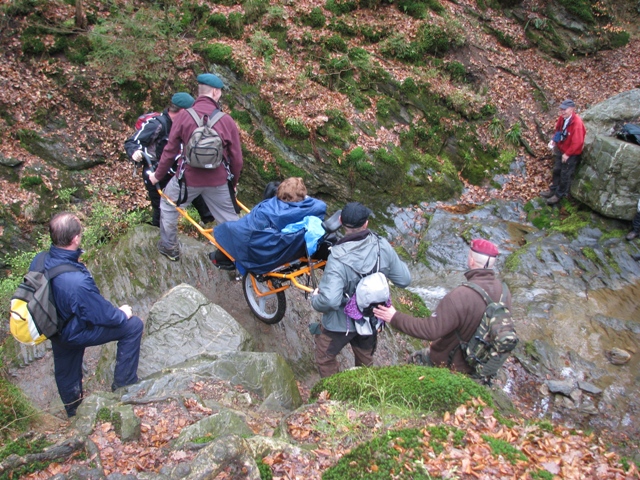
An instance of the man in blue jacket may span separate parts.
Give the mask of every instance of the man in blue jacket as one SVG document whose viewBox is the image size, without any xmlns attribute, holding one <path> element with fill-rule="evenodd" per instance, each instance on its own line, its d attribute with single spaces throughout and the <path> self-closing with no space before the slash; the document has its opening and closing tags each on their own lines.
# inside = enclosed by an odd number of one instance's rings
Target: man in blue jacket
<svg viewBox="0 0 640 480">
<path fill-rule="evenodd" d="M 132 315 L 132 309 L 128 304 L 117 308 L 102 296 L 92 276 L 84 264 L 78 260 L 83 251 L 80 247 L 82 232 L 82 224 L 76 215 L 66 212 L 55 215 L 50 222 L 49 229 L 52 243 L 45 262 L 45 268 L 50 269 L 58 265 L 67 264 L 75 266 L 79 271 L 61 273 L 51 281 L 52 293 L 58 314 L 66 323 L 60 332 L 50 338 L 53 352 L 55 377 L 58 390 L 68 416 L 73 417 L 83 398 L 82 379 L 82 364 L 85 347 L 100 345 L 117 340 L 116 362 L 112 390 L 138 382 L 137 372 L 141 341 L 144 325 L 140 318 Z"/>
</svg>

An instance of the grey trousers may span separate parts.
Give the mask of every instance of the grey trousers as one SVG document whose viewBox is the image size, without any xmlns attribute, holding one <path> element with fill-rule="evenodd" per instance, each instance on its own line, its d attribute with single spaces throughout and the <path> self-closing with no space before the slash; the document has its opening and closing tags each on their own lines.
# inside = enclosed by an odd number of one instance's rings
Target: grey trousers
<svg viewBox="0 0 640 480">
<path fill-rule="evenodd" d="M 238 216 L 235 212 L 230 194 L 228 184 L 212 187 L 188 187 L 188 198 L 180 207 L 189 205 L 199 195 L 201 195 L 209 210 L 218 223 L 238 220 Z M 160 226 L 160 242 L 163 247 L 170 250 L 179 250 L 179 246 L 177 238 L 177 226 L 180 213 L 163 198 L 160 207 L 161 211 Z M 174 176 L 165 188 L 164 192 L 171 200 L 175 201 L 179 195 L 179 186 L 177 178 Z"/>
</svg>

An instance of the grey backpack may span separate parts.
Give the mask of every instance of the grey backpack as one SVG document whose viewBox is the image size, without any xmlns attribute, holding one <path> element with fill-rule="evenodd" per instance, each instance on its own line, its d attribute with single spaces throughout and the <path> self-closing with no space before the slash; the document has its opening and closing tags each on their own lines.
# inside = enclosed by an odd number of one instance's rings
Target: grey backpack
<svg viewBox="0 0 640 480">
<path fill-rule="evenodd" d="M 223 161 L 223 140 L 212 127 L 226 114 L 218 109 L 213 111 L 206 125 L 193 108 L 186 109 L 196 122 L 197 127 L 191 135 L 185 147 L 185 162 L 192 167 L 196 168 L 213 169 L 217 168 Z"/>
</svg>

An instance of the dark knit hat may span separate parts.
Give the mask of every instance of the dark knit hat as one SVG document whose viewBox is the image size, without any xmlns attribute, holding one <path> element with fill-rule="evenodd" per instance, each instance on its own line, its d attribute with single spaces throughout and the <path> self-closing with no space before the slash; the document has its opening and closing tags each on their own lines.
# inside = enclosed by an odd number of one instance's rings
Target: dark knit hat
<svg viewBox="0 0 640 480">
<path fill-rule="evenodd" d="M 575 102 L 569 99 L 565 99 L 560 105 L 559 108 L 562 110 L 564 110 L 568 108 L 575 108 Z"/>
<path fill-rule="evenodd" d="M 209 73 L 204 73 L 206 74 L 201 74 L 197 76 L 197 82 L 200 84 L 208 85 L 208 86 L 221 89 L 225 87 L 221 79 L 217 76 L 213 74 Z"/>
<path fill-rule="evenodd" d="M 191 95 L 185 92 L 178 92 L 172 96 L 171 103 L 178 107 L 183 108 L 190 108 L 193 104 L 195 100 Z"/>
<path fill-rule="evenodd" d="M 341 217 L 342 225 L 348 228 L 358 228 L 364 225 L 372 212 L 370 209 L 358 202 L 350 202 L 341 210 Z"/>
<path fill-rule="evenodd" d="M 483 239 L 474 239 L 471 243 L 471 250 L 477 253 L 491 257 L 497 257 L 499 253 L 497 246 L 491 242 L 487 240 Z"/>
</svg>

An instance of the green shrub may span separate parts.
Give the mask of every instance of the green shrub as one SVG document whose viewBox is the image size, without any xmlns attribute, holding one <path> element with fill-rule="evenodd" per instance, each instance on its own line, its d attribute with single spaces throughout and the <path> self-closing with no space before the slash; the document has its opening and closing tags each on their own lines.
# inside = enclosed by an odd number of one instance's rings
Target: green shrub
<svg viewBox="0 0 640 480">
<path fill-rule="evenodd" d="M 311 10 L 309 15 L 303 18 L 303 23 L 314 28 L 321 28 L 325 26 L 326 18 L 321 8 L 320 7 L 316 7 Z"/>
<path fill-rule="evenodd" d="M 47 49 L 44 43 L 40 37 L 38 32 L 36 28 L 30 27 L 26 27 L 22 33 L 20 38 L 22 46 L 22 50 L 23 54 L 28 55 L 41 55 L 45 53 Z"/>
<path fill-rule="evenodd" d="M 206 23 L 211 27 L 217 31 L 223 33 L 227 33 L 229 30 L 227 18 L 224 14 L 218 13 L 214 13 L 208 17 Z"/>
<path fill-rule="evenodd" d="M 410 42 L 400 33 L 396 33 L 383 42 L 380 50 L 383 55 L 389 58 L 396 59 L 410 63 L 414 63 L 422 59 L 422 52 L 419 44 L 415 42 Z"/>
<path fill-rule="evenodd" d="M 451 61 L 445 64 L 445 69 L 450 75 L 453 80 L 460 81 L 464 81 L 466 77 L 466 70 L 465 66 L 461 63 L 456 61 Z"/>
<path fill-rule="evenodd" d="M 257 22 L 267 11 L 269 7 L 269 0 L 243 0 L 242 4 L 245 15 L 246 23 L 251 24 Z"/>
<path fill-rule="evenodd" d="M 512 127 L 506 132 L 505 137 L 507 142 L 517 147 L 520 143 L 521 137 L 521 125 L 518 121 L 512 125 Z"/>
<path fill-rule="evenodd" d="M 36 412 L 20 389 L 5 379 L 0 377 L 0 425 L 3 426 L 1 437 L 5 438 L 14 432 L 23 431 L 29 428 Z M 0 453 L 0 461 L 5 458 L 4 454 L 7 446 Z M 27 272 L 28 266 L 23 272 L 23 274 Z"/>
<path fill-rule="evenodd" d="M 385 405 L 411 409 L 423 412 L 432 412 L 441 413 L 453 410 L 473 398 L 480 397 L 489 405 L 494 405 L 489 391 L 466 376 L 451 372 L 447 369 L 424 367 L 413 365 L 398 365 L 389 367 L 361 368 L 345 371 L 319 381 L 311 390 L 311 397 L 315 399 L 322 392 L 326 390 L 334 400 L 358 402 L 373 407 Z"/>
<path fill-rule="evenodd" d="M 340 52 L 347 52 L 347 45 L 345 41 L 338 35 L 334 35 L 324 40 L 324 44 L 327 50 L 331 51 Z"/>
<path fill-rule="evenodd" d="M 349 127 L 349 123 L 343 113 L 343 112 L 337 109 L 330 109 L 325 112 L 329 118 L 329 122 L 333 125 L 338 129 L 345 129 Z"/>
<path fill-rule="evenodd" d="M 427 9 L 423 2 L 414 0 L 399 0 L 397 4 L 400 11 L 414 18 L 419 19 L 424 19 L 426 16 Z"/>
<path fill-rule="evenodd" d="M 244 31 L 244 17 L 241 13 L 235 12 L 229 14 L 228 19 L 228 26 L 229 34 L 232 38 L 237 39 L 242 38 Z"/>
<path fill-rule="evenodd" d="M 27 189 L 30 188 L 38 186 L 43 184 L 43 180 L 42 177 L 38 176 L 23 176 L 20 183 L 21 188 Z"/>
<path fill-rule="evenodd" d="M 195 46 L 194 50 L 201 54 L 207 62 L 219 65 L 226 65 L 233 69 L 236 68 L 232 55 L 232 47 L 221 43 L 213 43 L 201 46 Z"/>
<path fill-rule="evenodd" d="M 358 32 L 357 26 L 353 26 L 348 24 L 340 19 L 335 22 L 331 23 L 329 26 L 330 29 L 344 36 L 349 37 L 353 37 L 357 36 Z"/>
<path fill-rule="evenodd" d="M 389 31 L 386 27 L 382 26 L 375 26 L 363 25 L 360 29 L 360 33 L 368 42 L 373 43 L 378 43 L 389 35 Z"/>
<path fill-rule="evenodd" d="M 400 90 L 404 95 L 417 94 L 419 91 L 419 89 L 415 82 L 413 78 L 409 77 L 407 77 L 403 82 L 401 85 Z"/>
<path fill-rule="evenodd" d="M 348 164 L 352 164 L 355 165 L 362 161 L 366 159 L 366 153 L 362 147 L 356 147 L 347 154 L 345 158 Z"/>
<path fill-rule="evenodd" d="M 609 35 L 609 41 L 612 49 L 619 48 L 624 46 L 628 44 L 630 39 L 630 34 L 625 31 L 617 31 L 619 32 L 614 32 Z"/>
<path fill-rule="evenodd" d="M 590 0 L 557 0 L 563 6 L 564 6 L 567 12 L 584 21 L 588 23 L 594 23 L 594 17 L 592 11 Z"/>
<path fill-rule="evenodd" d="M 65 54 L 68 60 L 72 63 L 78 65 L 85 65 L 92 51 L 92 47 L 89 38 L 85 35 L 78 35 L 77 37 L 68 40 L 66 45 Z"/>
<path fill-rule="evenodd" d="M 33 12 L 36 8 L 45 3 L 45 0 L 14 0 L 9 3 L 3 6 L 2 10 L 7 16 L 11 17 L 15 17 L 26 16 Z"/>
<path fill-rule="evenodd" d="M 276 42 L 267 34 L 261 30 L 256 30 L 253 34 L 250 39 L 250 44 L 253 51 L 257 56 L 263 57 L 268 63 L 275 52 L 276 48 Z"/>
<path fill-rule="evenodd" d="M 310 133 L 309 131 L 302 121 L 294 118 L 287 118 L 284 124 L 285 128 L 292 137 L 301 139 L 305 139 L 309 137 Z"/>
<path fill-rule="evenodd" d="M 336 15 L 341 15 L 349 13 L 359 8 L 355 0 L 327 0 L 325 4 L 325 8 Z"/>
</svg>

